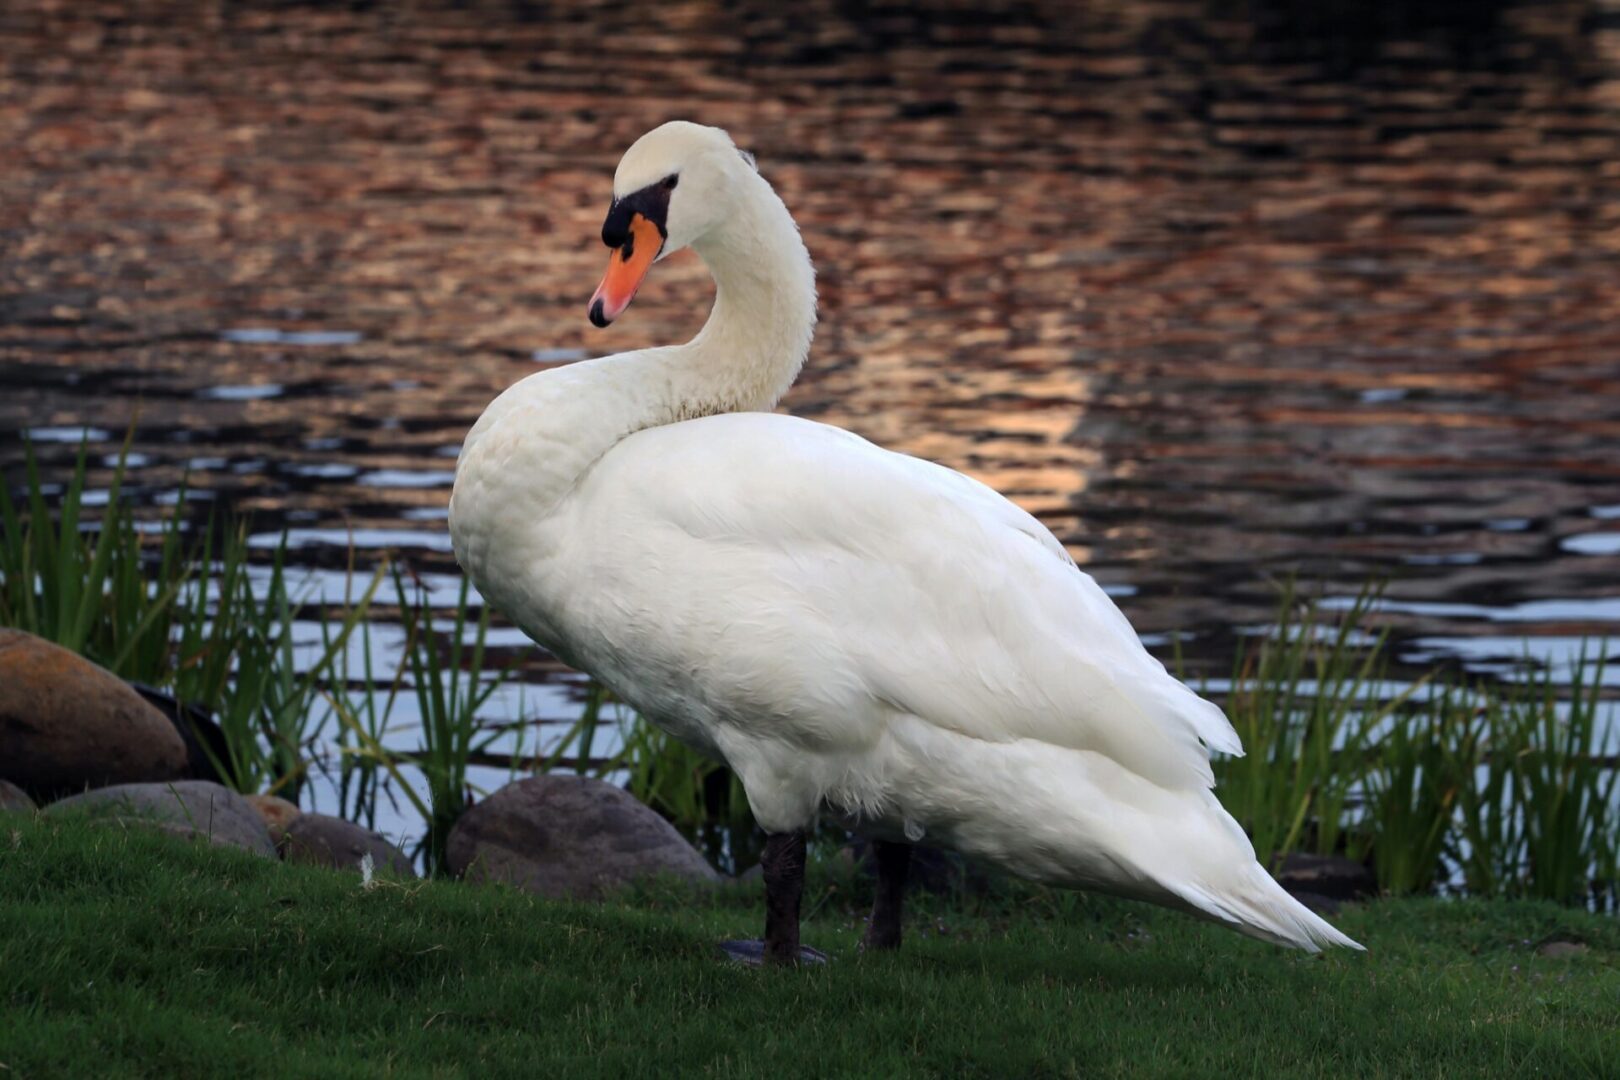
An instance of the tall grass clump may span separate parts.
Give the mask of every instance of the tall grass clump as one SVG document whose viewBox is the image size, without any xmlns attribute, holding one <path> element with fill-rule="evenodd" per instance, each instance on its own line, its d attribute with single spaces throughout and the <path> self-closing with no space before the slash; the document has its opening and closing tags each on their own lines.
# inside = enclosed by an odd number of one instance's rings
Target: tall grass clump
<svg viewBox="0 0 1620 1080">
<path fill-rule="evenodd" d="M 1362 627 L 1378 593 L 1366 587 L 1335 621 L 1322 620 L 1317 605 L 1302 603 L 1290 582 L 1279 601 L 1276 628 L 1245 643 L 1237 653 L 1225 708 L 1247 751 L 1244 757 L 1223 759 L 1217 763 L 1218 790 L 1225 806 L 1249 832 L 1262 861 L 1296 849 L 1327 855 L 1343 848 L 1346 813 L 1362 778 L 1357 769 L 1345 765 L 1361 755 L 1371 734 L 1394 714 L 1401 700 L 1383 700 L 1387 630 L 1368 636 Z"/>
<path fill-rule="evenodd" d="M 228 761 L 214 763 L 239 791 L 273 793 L 296 803 L 313 761 L 315 744 L 321 738 L 329 712 L 325 687 L 332 675 L 335 658 L 346 650 L 349 638 L 365 616 L 382 577 L 380 568 L 360 600 L 341 611 L 335 634 L 326 620 L 321 620 L 322 651 L 310 664 L 299 664 L 297 634 L 300 623 L 312 612 L 291 597 L 286 575 L 284 545 L 278 545 L 261 595 L 244 573 L 235 577 L 235 600 L 226 601 L 223 593 L 214 608 L 239 611 L 239 624 L 230 636 L 215 635 L 215 648 L 229 653 L 233 676 L 223 685 L 213 709 L 228 748 Z"/>
<path fill-rule="evenodd" d="M 1610 730 L 1601 720 L 1602 657 L 1589 660 L 1584 650 L 1563 686 L 1548 669 L 1531 669 L 1521 681 L 1489 686 L 1439 685 L 1430 700 L 1397 716 L 1361 759 L 1363 801 L 1351 853 L 1370 860 L 1382 890 L 1394 894 L 1426 891 L 1441 885 L 1456 886 L 1473 895 L 1525 897 L 1614 907 L 1616 899 L 1616 837 L 1620 827 L 1620 773 L 1607 753 Z M 1346 771 L 1356 771 L 1356 761 L 1345 762 Z"/>
<path fill-rule="evenodd" d="M 1616 904 L 1620 774 L 1608 752 L 1611 732 L 1601 720 L 1602 658 L 1583 651 L 1564 686 L 1543 668 L 1514 683 L 1457 682 L 1430 673 L 1398 685 L 1388 677 L 1387 632 L 1365 628 L 1378 594 L 1369 587 L 1331 618 L 1288 586 L 1282 595 L 1275 629 L 1240 646 L 1226 707 L 1248 756 L 1217 761 L 1218 795 L 1249 833 L 1262 861 L 1291 852 L 1342 854 L 1370 864 L 1381 892 L 1403 894 L 1458 888 L 1479 896 L 1526 896 L 1569 903 Z"/>
<path fill-rule="evenodd" d="M 488 605 L 481 605 L 468 643 L 469 580 L 461 578 L 456 608 L 443 641 L 437 636 L 425 590 L 419 588 L 415 603 L 402 603 L 401 612 L 406 635 L 406 654 L 421 721 L 421 745 L 412 760 L 424 779 L 430 796 L 424 845 L 428 866 L 442 868 L 449 832 L 469 804 L 467 778 L 469 758 L 492 744 L 503 732 L 481 729 L 478 712 L 505 680 L 505 671 L 489 677 L 483 667 L 490 616 Z M 395 583 L 403 599 L 404 581 L 396 568 Z"/>
<path fill-rule="evenodd" d="M 177 595 L 193 576 L 184 556 L 183 522 L 178 508 L 151 533 L 141 530 L 123 493 L 127 440 L 112 476 L 99 522 L 86 521 L 87 446 L 81 443 L 74 468 L 61 493 L 56 514 L 52 514 L 31 444 L 25 450 L 25 495 L 19 508 L 7 483 L 0 484 L 0 625 L 21 629 L 83 655 L 121 676 L 153 683 L 171 682 L 177 667 L 170 640 Z"/>
<path fill-rule="evenodd" d="M 1395 895 L 1426 891 L 1439 884 L 1444 872 L 1444 856 L 1452 836 L 1460 791 L 1471 784 L 1477 757 L 1465 738 L 1473 704 L 1465 688 L 1445 685 L 1417 706 L 1395 713 L 1383 727 L 1380 738 L 1369 737 L 1358 760 L 1345 759 L 1340 767 L 1360 777 L 1360 815 L 1352 829 L 1347 852 L 1358 859 L 1371 859 L 1379 889 Z"/>
<path fill-rule="evenodd" d="M 344 692 L 331 698 L 346 734 L 344 761 L 346 791 L 358 801 L 369 791 L 372 815 L 383 774 L 391 777 L 428 826 L 417 852 L 429 874 L 443 874 L 449 833 L 470 804 L 474 794 L 467 779 L 470 765 L 488 756 L 490 746 L 508 732 L 484 723 L 479 713 L 511 676 L 511 669 L 484 670 L 491 613 L 483 604 L 474 618 L 468 579 L 462 578 L 454 611 L 441 633 L 425 586 L 408 587 L 402 570 L 396 564 L 392 575 L 404 641 L 399 663 L 385 692 L 376 680 L 369 654 L 369 630 L 363 643 L 367 654 L 358 693 Z M 398 700 L 407 690 L 414 701 L 419 722 L 417 746 L 401 749 L 385 741 Z M 418 772 L 426 793 L 418 792 L 403 773 L 408 766 Z"/>
<path fill-rule="evenodd" d="M 1514 763 L 1515 794 L 1522 818 L 1526 892 L 1532 897 L 1568 903 L 1590 898 L 1614 902 L 1616 884 L 1616 845 L 1620 824 L 1615 799 L 1620 772 L 1600 757 L 1611 732 L 1600 720 L 1600 692 L 1604 665 L 1602 655 L 1589 666 L 1584 647 L 1562 700 L 1550 673 L 1543 670 L 1506 693 L 1500 711 Z"/>
<path fill-rule="evenodd" d="M 375 830 L 378 802 L 382 795 L 387 772 L 383 747 L 392 710 L 402 685 L 404 668 L 403 657 L 386 684 L 379 684 L 373 658 L 371 622 L 365 621 L 358 628 L 357 650 L 343 650 L 336 655 L 331 706 L 339 721 L 335 739 L 339 760 L 338 794 L 340 815 Z M 360 658 L 359 671 L 354 670 L 353 652 L 358 651 Z"/>
</svg>

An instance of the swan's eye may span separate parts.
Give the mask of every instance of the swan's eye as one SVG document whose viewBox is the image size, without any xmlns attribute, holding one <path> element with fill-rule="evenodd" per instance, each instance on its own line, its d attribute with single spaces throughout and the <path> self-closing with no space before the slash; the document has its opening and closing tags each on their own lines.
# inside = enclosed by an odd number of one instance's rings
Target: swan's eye
<svg viewBox="0 0 1620 1080">
<path fill-rule="evenodd" d="M 679 178 L 677 174 L 671 174 L 663 179 L 662 186 L 665 190 L 672 190 L 676 188 Z"/>
</svg>

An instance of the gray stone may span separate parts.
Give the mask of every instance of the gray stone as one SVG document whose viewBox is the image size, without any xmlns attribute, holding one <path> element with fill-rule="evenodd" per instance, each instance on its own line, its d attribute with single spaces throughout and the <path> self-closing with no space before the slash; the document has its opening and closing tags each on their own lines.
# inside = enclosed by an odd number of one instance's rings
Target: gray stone
<svg viewBox="0 0 1620 1080">
<path fill-rule="evenodd" d="M 1581 942 L 1559 940 L 1548 942 L 1542 945 L 1536 950 L 1539 955 L 1550 958 L 1566 958 L 1583 955 L 1589 952 L 1589 946 Z"/>
<path fill-rule="evenodd" d="M 455 874 L 475 882 L 504 882 L 551 898 L 596 898 L 638 880 L 663 876 L 705 886 L 719 882 L 720 876 L 668 822 L 620 788 L 591 778 L 547 775 L 512 782 L 466 812 L 453 828 L 447 842 L 447 867 Z"/>
<path fill-rule="evenodd" d="M 1377 896 L 1378 887 L 1373 871 L 1365 864 L 1340 856 L 1293 853 L 1285 856 L 1276 875 L 1278 882 L 1289 892 L 1297 896 L 1304 894 L 1340 902 L 1351 901 Z"/>
<path fill-rule="evenodd" d="M 10 780 L 36 800 L 45 801 L 104 785 L 180 779 L 188 766 L 185 745 L 171 723 L 123 681 L 71 651 L 21 631 L 0 628 L 0 779 Z"/>
<path fill-rule="evenodd" d="M 370 853 L 377 871 L 390 871 L 398 876 L 415 877 L 416 873 L 407 855 L 380 834 L 340 818 L 323 814 L 306 812 L 299 815 L 288 823 L 279 844 L 279 850 L 286 861 L 357 871 L 362 858 Z"/>
<path fill-rule="evenodd" d="M 207 838 L 213 844 L 234 846 L 269 858 L 276 854 L 262 817 L 242 796 L 220 785 L 201 780 L 183 780 L 166 783 L 128 784 L 97 789 L 52 803 L 44 810 L 48 814 L 69 811 L 87 812 L 95 821 L 113 824 L 153 827 L 174 835 Z"/>
<path fill-rule="evenodd" d="M 8 781 L 0 779 L 0 812 L 10 811 L 15 812 L 31 812 L 37 809 L 36 805 L 27 793 Z"/>
</svg>

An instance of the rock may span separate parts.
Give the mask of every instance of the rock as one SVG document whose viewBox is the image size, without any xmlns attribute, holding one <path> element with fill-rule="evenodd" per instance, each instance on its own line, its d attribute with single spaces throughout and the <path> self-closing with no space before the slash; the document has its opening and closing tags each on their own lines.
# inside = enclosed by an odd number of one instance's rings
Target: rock
<svg viewBox="0 0 1620 1080">
<path fill-rule="evenodd" d="M 94 821 L 114 824 L 153 827 L 175 835 L 207 838 L 213 844 L 234 846 L 270 858 L 276 854 L 266 826 L 256 810 L 243 797 L 222 786 L 207 781 L 181 780 L 167 783 L 127 784 L 97 789 L 55 802 L 46 807 L 46 814 L 75 810 L 88 813 Z"/>
<path fill-rule="evenodd" d="M 1297 897 L 1308 894 L 1342 903 L 1376 896 L 1378 890 L 1376 879 L 1371 869 L 1364 864 L 1341 856 L 1331 855 L 1325 856 L 1294 853 L 1285 856 L 1275 878 L 1286 890 Z"/>
<path fill-rule="evenodd" d="M 182 705 L 172 694 L 141 683 L 131 682 L 129 686 L 170 721 L 184 744 L 187 757 L 186 777 L 225 784 L 228 779 L 221 771 L 231 767 L 226 737 L 211 711 L 195 705 Z"/>
<path fill-rule="evenodd" d="M 398 848 L 380 834 L 338 817 L 316 813 L 302 813 L 291 821 L 277 847 L 286 861 L 357 871 L 363 856 L 368 853 L 372 855 L 376 869 L 407 877 L 417 877 L 410 859 Z"/>
<path fill-rule="evenodd" d="M 0 780 L 0 812 L 10 811 L 15 812 L 33 812 L 37 807 L 33 800 L 23 791 L 15 785 L 5 780 Z"/>
<path fill-rule="evenodd" d="M 125 683 L 98 666 L 61 647 L 19 630 L 0 629 L 0 778 L 10 781 L 41 802 L 104 785 L 182 779 L 186 770 L 186 748 L 172 724 Z"/>
<path fill-rule="evenodd" d="M 245 796 L 245 800 L 252 806 L 262 819 L 273 842 L 279 846 L 289 826 L 301 813 L 300 809 L 293 803 L 278 796 L 263 794 Z"/>
<path fill-rule="evenodd" d="M 620 788 L 592 778 L 545 775 L 515 781 L 467 811 L 452 829 L 447 842 L 447 865 L 451 872 L 474 882 L 501 881 L 551 898 L 594 898 L 640 879 L 664 875 L 705 886 L 719 882 L 720 876 L 668 822 Z"/>
<path fill-rule="evenodd" d="M 1589 950 L 1589 946 L 1580 942 L 1558 940 L 1545 943 L 1536 950 L 1540 956 L 1551 958 L 1567 958 L 1586 954 Z"/>
</svg>

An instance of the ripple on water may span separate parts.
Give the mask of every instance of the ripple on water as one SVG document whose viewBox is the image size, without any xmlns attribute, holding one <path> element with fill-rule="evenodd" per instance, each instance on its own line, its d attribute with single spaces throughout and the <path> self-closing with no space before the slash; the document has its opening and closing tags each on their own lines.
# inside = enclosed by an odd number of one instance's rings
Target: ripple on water
<svg viewBox="0 0 1620 1080">
<path fill-rule="evenodd" d="M 1482 562 L 1483 556 L 1476 552 L 1453 552 L 1449 553 L 1411 553 L 1400 556 L 1401 563 L 1416 566 L 1457 566 L 1474 565 Z"/>
<path fill-rule="evenodd" d="M 358 466 L 342 463 L 322 462 L 324 463 L 293 463 L 282 466 L 281 471 L 294 476 L 324 479 L 344 479 L 356 476 L 359 471 Z"/>
<path fill-rule="evenodd" d="M 1560 547 L 1575 554 L 1598 556 L 1620 555 L 1620 532 L 1592 532 L 1565 537 L 1560 543 Z"/>
<path fill-rule="evenodd" d="M 197 396 L 206 400 L 247 401 L 279 398 L 285 391 L 285 387 L 278 383 L 226 385 L 207 387 L 198 391 Z"/>
<path fill-rule="evenodd" d="M 187 488 L 184 497 L 187 504 L 199 501 L 210 501 L 217 498 L 217 493 L 210 489 L 198 488 Z M 181 492 L 177 489 L 171 489 L 158 493 L 154 498 L 154 502 L 159 505 L 168 506 L 178 505 L 181 501 Z"/>
<path fill-rule="evenodd" d="M 1407 601 L 1385 598 L 1371 602 L 1371 611 L 1406 614 L 1445 619 L 1476 619 L 1502 623 L 1569 622 L 1620 622 L 1620 596 L 1590 598 L 1561 598 L 1529 600 L 1509 605 L 1495 606 L 1462 602 L 1428 601 Z M 1333 611 L 1351 610 L 1359 603 L 1358 598 L 1349 596 L 1331 596 L 1320 601 L 1321 609 Z"/>
<path fill-rule="evenodd" d="M 363 339 L 359 331 L 339 330 L 301 330 L 285 331 L 274 328 L 248 327 L 228 329 L 220 332 L 221 340 L 235 344 L 266 345 L 270 344 L 309 347 L 355 345 Z"/>
<path fill-rule="evenodd" d="M 286 571 L 296 595 L 306 602 L 340 606 L 358 599 L 369 585 L 371 570 L 351 572 L 347 570 L 293 567 Z M 418 585 L 425 590 L 425 599 L 435 610 L 451 610 L 458 602 L 462 579 L 459 574 L 427 572 L 412 574 L 407 587 L 411 598 L 415 598 Z M 398 605 L 399 597 L 392 578 L 384 577 L 372 602 L 383 606 Z M 266 588 L 273 570 L 270 566 L 250 565 L 248 569 L 249 578 L 260 589 Z M 468 604 L 473 607 L 482 607 L 483 598 L 469 582 Z M 268 543 L 254 543 L 258 547 L 272 546 L 280 540 L 277 533 Z"/>
<path fill-rule="evenodd" d="M 450 486 L 454 482 L 455 474 L 449 470 L 403 470 L 383 469 L 369 472 L 361 476 L 357 482 L 361 486 L 384 488 L 430 488 Z"/>
<path fill-rule="evenodd" d="M 1403 648 L 1400 660 L 1422 666 L 1453 659 L 1460 660 L 1467 671 L 1515 680 L 1534 670 L 1548 670 L 1557 678 L 1566 676 L 1585 661 L 1589 677 L 1602 651 L 1590 638 L 1571 636 L 1506 637 L 1468 637 L 1435 635 L 1414 638 Z M 1611 659 L 1603 668 L 1602 686 L 1620 686 L 1620 666 Z M 1604 708 L 1611 713 L 1620 711 L 1620 703 L 1610 703 Z"/>
<path fill-rule="evenodd" d="M 287 546 L 292 549 L 328 546 L 348 549 L 351 545 L 358 549 L 398 548 L 449 552 L 453 549 L 448 532 L 379 528 L 348 529 L 340 528 L 297 528 L 286 531 Z M 281 542 L 282 532 L 263 532 L 250 537 L 249 546 L 261 549 L 275 549 Z"/>
<path fill-rule="evenodd" d="M 90 426 L 41 426 L 26 429 L 26 436 L 34 442 L 55 443 L 105 442 L 111 440 L 111 433 L 104 429 Z"/>
</svg>

